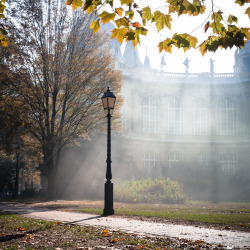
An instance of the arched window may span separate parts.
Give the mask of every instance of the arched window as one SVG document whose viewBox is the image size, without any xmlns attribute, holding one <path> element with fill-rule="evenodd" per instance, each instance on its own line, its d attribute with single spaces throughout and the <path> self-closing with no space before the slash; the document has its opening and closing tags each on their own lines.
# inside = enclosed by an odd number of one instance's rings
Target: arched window
<svg viewBox="0 0 250 250">
<path fill-rule="evenodd" d="M 221 166 L 221 168 L 222 172 L 226 175 L 235 175 L 236 171 L 236 160 L 234 155 L 230 154 L 228 154 L 221 156 L 220 162 Z"/>
<path fill-rule="evenodd" d="M 196 99 L 193 104 L 192 116 L 193 126 L 193 134 L 204 135 L 208 134 L 209 122 L 209 111 L 207 103 L 203 99 L 199 98 L 200 99 Z"/>
<path fill-rule="evenodd" d="M 221 100 L 219 104 L 219 130 L 220 134 L 227 134 L 225 135 L 231 134 L 235 134 L 235 119 L 236 115 L 234 102 L 230 99 L 228 98 L 224 98 L 226 99 Z"/>
<path fill-rule="evenodd" d="M 157 133 L 158 131 L 158 124 L 159 120 L 158 113 L 158 101 L 154 98 L 150 96 L 147 97 L 142 100 L 142 126 L 143 132 L 148 133 Z"/>
<path fill-rule="evenodd" d="M 155 154 L 151 152 L 147 153 L 146 152 L 143 156 L 143 164 L 144 170 L 148 172 L 152 172 L 153 170 L 157 165 L 157 158 L 156 154 Z"/>
<path fill-rule="evenodd" d="M 182 132 L 183 128 L 183 110 L 181 102 L 179 98 L 171 98 L 169 102 L 168 103 L 167 125 L 167 129 L 168 133 L 173 134 L 179 134 Z"/>
<path fill-rule="evenodd" d="M 171 168 L 176 166 L 180 161 L 180 155 L 176 153 L 172 153 L 174 154 L 170 154 L 168 157 L 168 167 Z"/>
</svg>

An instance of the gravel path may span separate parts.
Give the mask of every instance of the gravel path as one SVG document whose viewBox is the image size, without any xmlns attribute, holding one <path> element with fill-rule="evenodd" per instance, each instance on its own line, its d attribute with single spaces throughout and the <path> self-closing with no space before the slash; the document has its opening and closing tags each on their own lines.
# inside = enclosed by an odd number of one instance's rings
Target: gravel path
<svg viewBox="0 0 250 250">
<path fill-rule="evenodd" d="M 66 212 L 54 210 L 43 209 L 12 202 L 0 202 L 0 210 L 9 211 L 7 212 L 16 213 L 28 217 L 39 219 L 59 221 L 64 223 L 77 224 L 82 226 L 86 225 L 107 228 L 115 230 L 119 230 L 124 232 L 152 236 L 165 236 L 193 240 L 193 241 L 198 240 L 204 241 L 211 244 L 220 244 L 225 246 L 229 249 L 237 248 L 240 249 L 250 249 L 250 232 L 245 232 L 226 230 L 221 230 L 191 226 L 149 222 L 130 219 L 113 216 L 105 217 L 98 216 L 91 214 Z"/>
</svg>

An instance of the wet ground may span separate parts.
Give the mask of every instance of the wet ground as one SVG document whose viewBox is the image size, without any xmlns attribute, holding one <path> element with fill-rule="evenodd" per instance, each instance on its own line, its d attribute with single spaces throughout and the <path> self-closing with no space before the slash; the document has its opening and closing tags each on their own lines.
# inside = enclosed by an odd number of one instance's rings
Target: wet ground
<svg viewBox="0 0 250 250">
<path fill-rule="evenodd" d="M 228 249 L 238 248 L 243 249 L 250 249 L 250 232 L 245 232 L 213 229 L 194 226 L 180 225 L 176 225 L 165 223 L 160 223 L 136 220 L 114 216 L 104 217 L 93 215 L 94 214 L 77 213 L 62 211 L 44 209 L 36 207 L 28 206 L 23 204 L 10 202 L 0 202 L 0 209 L 6 211 L 19 214 L 27 217 L 39 219 L 59 221 L 65 223 L 76 224 L 84 226 L 87 225 L 108 228 L 112 230 L 119 230 L 124 232 L 137 234 L 141 235 L 169 237 L 187 239 L 196 241 L 199 240 L 207 242 L 211 244 L 219 244 L 224 245 Z"/>
</svg>

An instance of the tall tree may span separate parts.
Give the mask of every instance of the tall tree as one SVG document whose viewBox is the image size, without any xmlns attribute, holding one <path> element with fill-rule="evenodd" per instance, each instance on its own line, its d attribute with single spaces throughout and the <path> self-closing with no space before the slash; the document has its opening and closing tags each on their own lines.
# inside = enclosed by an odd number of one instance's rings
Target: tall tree
<svg viewBox="0 0 250 250">
<path fill-rule="evenodd" d="M 64 2 L 60 0 L 25 0 L 21 1 L 13 1 L 9 7 L 10 22 L 6 26 L 9 35 L 14 37 L 20 53 L 13 55 L 4 61 L 13 72 L 22 74 L 18 80 L 15 74 L 6 72 L 4 73 L 11 87 L 20 98 L 25 112 L 20 113 L 18 118 L 25 121 L 22 125 L 27 129 L 33 141 L 39 148 L 43 154 L 43 170 L 48 178 L 48 199 L 56 199 L 57 180 L 60 156 L 62 148 L 80 136 L 87 136 L 91 131 L 102 128 L 104 121 L 100 100 L 100 96 L 109 84 L 114 92 L 120 91 L 120 73 L 114 69 L 113 59 L 107 48 L 107 40 L 104 34 L 100 33 L 96 36 L 89 28 L 90 24 L 93 20 L 93 16 L 79 12 L 71 13 L 67 11 Z"/>
</svg>

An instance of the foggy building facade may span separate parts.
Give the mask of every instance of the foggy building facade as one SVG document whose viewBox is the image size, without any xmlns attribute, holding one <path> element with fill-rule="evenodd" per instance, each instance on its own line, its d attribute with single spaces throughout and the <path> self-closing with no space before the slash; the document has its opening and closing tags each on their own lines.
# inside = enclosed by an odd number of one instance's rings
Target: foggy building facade
<svg viewBox="0 0 250 250">
<path fill-rule="evenodd" d="M 210 72 L 196 73 L 188 73 L 189 59 L 184 62 L 186 69 L 184 73 L 170 73 L 164 71 L 165 62 L 163 57 L 160 71 L 151 68 L 149 57 L 146 55 L 144 63 L 141 62 L 137 49 L 133 48 L 131 43 L 127 43 L 123 55 L 120 49 L 120 44 L 113 39 L 110 46 L 117 60 L 117 67 L 123 71 L 123 89 L 124 105 L 122 111 L 123 127 L 121 138 L 116 146 L 115 152 L 120 148 L 122 152 L 119 156 L 119 167 L 128 170 L 128 176 L 136 178 L 163 176 L 178 180 L 182 183 L 186 192 L 195 198 L 209 197 L 215 201 L 221 199 L 247 200 L 250 195 L 250 117 L 249 113 L 250 107 L 250 43 L 248 42 L 245 48 L 236 51 L 234 73 L 214 73 L 214 61 L 210 59 Z"/>
</svg>

